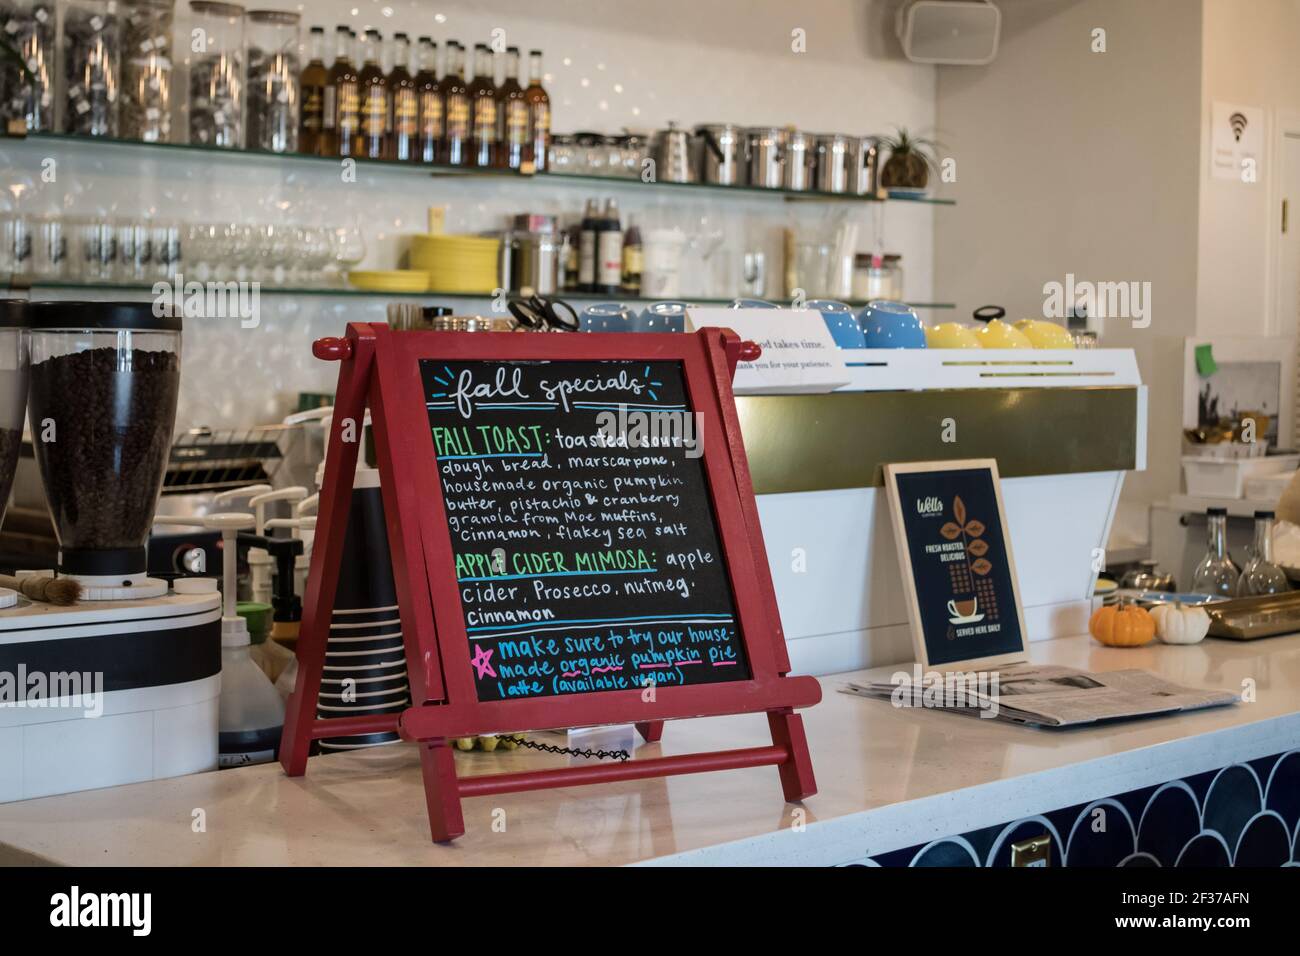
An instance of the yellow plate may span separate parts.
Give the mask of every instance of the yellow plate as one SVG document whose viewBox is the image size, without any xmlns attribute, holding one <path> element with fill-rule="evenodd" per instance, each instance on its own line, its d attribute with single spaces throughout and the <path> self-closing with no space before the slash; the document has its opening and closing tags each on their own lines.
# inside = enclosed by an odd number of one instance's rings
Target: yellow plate
<svg viewBox="0 0 1300 956">
<path fill-rule="evenodd" d="M 416 270 L 370 270 L 348 272 L 348 282 L 359 290 L 385 292 L 421 292 L 428 291 L 430 284 L 430 277 L 427 272 Z"/>
</svg>

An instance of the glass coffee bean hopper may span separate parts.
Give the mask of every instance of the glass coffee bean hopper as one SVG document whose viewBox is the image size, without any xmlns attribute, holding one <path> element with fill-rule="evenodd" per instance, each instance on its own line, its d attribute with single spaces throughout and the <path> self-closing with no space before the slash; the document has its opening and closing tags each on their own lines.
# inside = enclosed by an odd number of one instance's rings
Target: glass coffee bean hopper
<svg viewBox="0 0 1300 956">
<path fill-rule="evenodd" d="M 0 526 L 2 526 L 22 442 L 23 420 L 27 397 L 28 379 L 28 343 L 26 303 L 18 300 L 0 300 Z M 0 588 L 0 608 L 10 607 L 17 603 L 17 594 L 10 589 Z"/>
<path fill-rule="evenodd" d="M 33 445 L 59 547 L 59 573 L 77 577 L 83 583 L 83 600 L 118 600 L 157 597 L 167 592 L 167 582 L 146 578 L 146 545 L 172 445 L 180 378 L 181 318 L 155 315 L 152 303 L 52 302 L 31 305 L 29 414 Z"/>
</svg>

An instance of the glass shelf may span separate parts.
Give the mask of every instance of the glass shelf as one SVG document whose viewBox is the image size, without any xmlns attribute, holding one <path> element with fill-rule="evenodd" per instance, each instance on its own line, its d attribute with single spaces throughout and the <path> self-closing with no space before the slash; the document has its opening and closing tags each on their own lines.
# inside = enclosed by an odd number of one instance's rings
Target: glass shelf
<svg viewBox="0 0 1300 956">
<path fill-rule="evenodd" d="M 955 206 L 955 200 L 924 196 L 857 195 L 697 183 L 647 182 L 634 178 L 581 174 L 546 173 L 526 176 L 515 171 L 355 158 L 357 168 L 396 171 L 425 175 L 520 181 L 551 186 L 590 186 L 597 183 L 603 188 L 636 188 L 665 191 L 682 190 L 689 192 L 754 198 L 761 197 L 796 202 L 899 202 L 937 206 Z M 0 147 L 24 143 L 55 143 L 95 148 L 104 147 L 143 153 L 198 155 L 209 161 L 264 163 L 283 166 L 339 165 L 343 158 L 277 153 L 245 149 L 236 150 L 177 143 L 146 143 L 141 141 L 91 137 L 60 133 L 36 133 L 26 136 L 0 136 Z"/>
<path fill-rule="evenodd" d="M 805 190 L 800 191 L 747 185 L 725 185 L 705 183 L 663 182 L 644 182 L 637 178 L 606 176 L 591 174 L 550 173 L 531 177 L 553 185 L 561 183 L 577 185 L 599 184 L 603 186 L 667 190 L 683 190 L 692 192 L 781 199 L 788 202 L 900 202 L 938 206 L 954 206 L 956 200 L 927 196 L 871 194 L 861 195 Z"/>
<path fill-rule="evenodd" d="M 298 287 L 261 284 L 258 293 L 277 296 L 295 296 L 324 298 L 333 297 L 358 299 L 413 300 L 434 300 L 464 302 L 490 300 L 495 297 L 489 293 L 438 292 L 393 292 L 362 290 L 350 287 Z M 29 287 L 10 285 L 10 291 L 73 291 L 103 293 L 124 292 L 153 294 L 153 283 L 102 283 L 67 280 L 33 281 Z M 650 302 L 656 300 L 640 296 L 567 291 L 559 293 L 558 297 L 572 302 Z M 735 297 L 676 296 L 672 301 L 683 301 L 699 305 L 728 305 Z M 908 303 L 914 308 L 921 310 L 944 310 L 956 308 L 953 303 Z M 857 308 L 867 303 L 859 300 L 845 300 L 847 304 Z"/>
</svg>

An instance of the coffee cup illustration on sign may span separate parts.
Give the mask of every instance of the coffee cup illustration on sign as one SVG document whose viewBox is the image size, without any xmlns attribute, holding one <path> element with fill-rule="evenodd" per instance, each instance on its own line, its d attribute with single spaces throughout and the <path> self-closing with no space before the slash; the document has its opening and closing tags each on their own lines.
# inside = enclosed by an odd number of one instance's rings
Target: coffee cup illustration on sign
<svg viewBox="0 0 1300 956">
<path fill-rule="evenodd" d="M 983 615 L 978 613 L 978 602 L 975 595 L 957 597 L 947 602 L 947 609 L 950 616 L 949 621 L 954 624 L 973 623 L 983 619 Z"/>
</svg>

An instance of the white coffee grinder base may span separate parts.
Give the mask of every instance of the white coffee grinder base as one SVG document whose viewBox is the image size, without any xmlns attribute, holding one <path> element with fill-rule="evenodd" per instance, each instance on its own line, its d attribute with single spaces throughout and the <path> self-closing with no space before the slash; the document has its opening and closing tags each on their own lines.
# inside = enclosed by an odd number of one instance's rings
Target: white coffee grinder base
<svg viewBox="0 0 1300 956">
<path fill-rule="evenodd" d="M 214 590 L 200 594 L 169 594 L 148 600 L 104 601 L 61 607 L 24 601 L 0 612 L 0 803 L 156 779 L 213 769 L 217 766 L 218 706 L 221 678 L 221 596 Z"/>
</svg>

